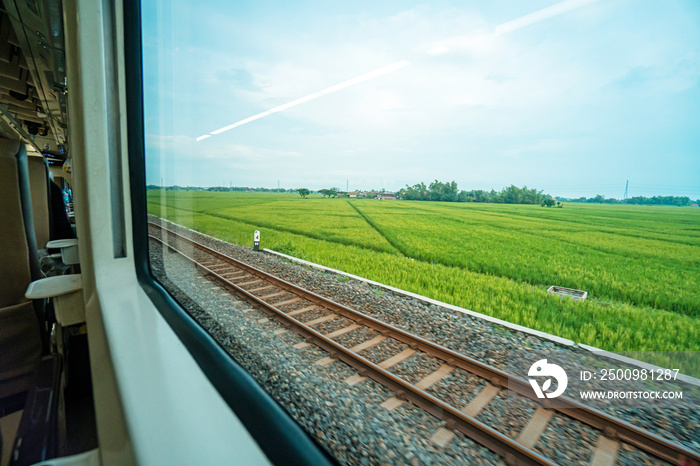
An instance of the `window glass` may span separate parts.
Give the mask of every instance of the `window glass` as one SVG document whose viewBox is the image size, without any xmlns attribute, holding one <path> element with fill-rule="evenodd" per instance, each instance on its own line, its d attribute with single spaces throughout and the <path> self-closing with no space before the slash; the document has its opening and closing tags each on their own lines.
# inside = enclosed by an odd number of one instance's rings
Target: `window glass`
<svg viewBox="0 0 700 466">
<path fill-rule="evenodd" d="M 142 10 L 146 161 L 150 259 L 154 275 L 219 344 L 256 379 L 305 430 L 342 463 L 403 464 L 524 461 L 539 457 L 561 464 L 587 463 L 608 451 L 621 465 L 658 461 L 646 440 L 634 446 L 611 438 L 578 415 L 581 403 L 676 443 L 675 458 L 698 451 L 700 352 L 700 210 L 698 104 L 700 100 L 700 7 L 693 1 L 648 1 L 401 2 L 143 1 Z"/>
</svg>

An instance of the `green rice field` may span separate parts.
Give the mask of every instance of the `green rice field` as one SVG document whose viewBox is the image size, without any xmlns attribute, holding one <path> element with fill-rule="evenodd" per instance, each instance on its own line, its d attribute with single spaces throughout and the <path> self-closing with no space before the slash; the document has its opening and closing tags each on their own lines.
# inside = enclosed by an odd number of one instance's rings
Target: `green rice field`
<svg viewBox="0 0 700 466">
<path fill-rule="evenodd" d="M 610 351 L 699 351 L 700 345 L 700 208 L 567 204 L 561 209 L 527 205 L 398 201 L 310 197 L 306 199 L 291 194 L 206 192 L 194 191 L 148 191 L 148 208 L 150 213 L 235 244 L 252 246 L 253 230 L 261 230 L 261 247 L 268 248 L 457 305 L 468 309 Z M 588 291 L 590 297 L 583 303 L 545 293 L 551 284 Z"/>
</svg>

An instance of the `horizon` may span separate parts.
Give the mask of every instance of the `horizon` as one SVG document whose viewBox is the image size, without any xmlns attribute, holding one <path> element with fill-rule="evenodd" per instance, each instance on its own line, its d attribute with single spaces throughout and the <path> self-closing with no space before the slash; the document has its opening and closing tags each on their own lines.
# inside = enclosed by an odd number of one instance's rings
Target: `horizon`
<svg viewBox="0 0 700 466">
<path fill-rule="evenodd" d="M 320 190 L 337 188 L 337 186 L 328 186 L 317 188 L 309 188 L 305 186 L 297 187 L 293 187 L 241 186 L 209 185 L 208 186 L 194 185 L 162 185 L 150 183 L 146 186 L 153 186 L 159 188 L 191 188 L 202 189 L 219 188 L 231 190 L 238 189 L 248 189 L 252 190 L 261 189 L 267 190 L 273 192 L 278 190 L 284 193 L 294 193 L 299 189 L 309 189 L 313 193 L 318 193 Z M 628 194 L 627 198 L 613 196 L 609 197 L 600 193 L 590 196 L 562 196 L 546 192 L 543 192 L 544 195 L 549 195 L 554 198 L 573 200 L 583 198 L 593 198 L 599 194 L 603 195 L 605 199 L 614 199 L 620 201 L 636 197 L 643 197 L 647 198 L 660 197 L 685 197 L 691 200 L 691 202 L 700 202 L 700 196 L 696 197 L 685 195 L 668 195 L 658 194 L 650 196 L 634 195 Z M 383 187 L 366 189 L 350 189 L 346 191 L 339 188 L 338 193 L 355 192 L 375 192 L 398 193 L 401 189 L 405 189 L 407 186 L 394 190 L 387 189 Z M 504 186 L 498 190 L 494 188 L 483 189 L 479 188 L 465 189 L 458 187 L 458 191 L 466 191 L 468 192 L 480 190 L 488 192 L 493 190 L 498 192 L 510 186 L 515 186 L 519 188 L 535 189 L 541 191 L 535 187 L 519 186 L 510 184 Z M 425 186 L 429 186 L 428 182 Z M 412 186 L 419 183 L 414 183 Z"/>
</svg>

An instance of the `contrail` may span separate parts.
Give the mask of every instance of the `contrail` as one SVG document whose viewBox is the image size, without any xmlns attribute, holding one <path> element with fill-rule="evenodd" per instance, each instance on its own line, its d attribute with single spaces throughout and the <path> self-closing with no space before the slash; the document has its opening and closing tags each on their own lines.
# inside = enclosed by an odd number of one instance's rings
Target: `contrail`
<svg viewBox="0 0 700 466">
<path fill-rule="evenodd" d="M 297 106 L 301 104 L 354 85 L 392 72 L 402 68 L 410 64 L 407 60 L 402 60 L 374 70 L 319 91 L 265 111 L 232 124 L 213 131 L 207 135 L 199 136 L 196 141 L 204 139 L 212 135 L 216 135 L 272 114 Z"/>
<path fill-rule="evenodd" d="M 324 89 L 281 105 L 228 125 L 196 138 L 197 142 L 211 137 L 273 114 L 295 107 L 299 105 L 346 88 L 390 73 L 405 67 L 411 63 L 407 60 L 401 60 L 355 77 Z M 502 35 L 585 6 L 600 0 L 565 0 L 551 6 L 498 25 L 494 31 L 493 36 Z M 449 47 L 442 45 L 428 51 L 428 55 L 439 55 L 449 52 Z M 467 42 L 471 42 L 474 38 L 466 38 Z"/>
<path fill-rule="evenodd" d="M 553 5 L 502 24 L 496 27 L 495 31 L 495 35 L 501 35 L 539 22 L 568 12 L 598 1 L 599 0 L 565 0 Z"/>
</svg>

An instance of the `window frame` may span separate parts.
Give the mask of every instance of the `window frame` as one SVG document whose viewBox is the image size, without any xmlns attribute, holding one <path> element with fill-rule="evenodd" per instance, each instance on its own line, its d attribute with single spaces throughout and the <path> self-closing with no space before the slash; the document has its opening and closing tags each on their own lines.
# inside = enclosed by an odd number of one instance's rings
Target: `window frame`
<svg viewBox="0 0 700 466">
<path fill-rule="evenodd" d="M 219 345 L 216 341 L 173 297 L 152 275 L 149 258 L 146 193 L 144 118 L 143 114 L 141 0 L 123 0 L 123 8 L 127 136 L 132 222 L 133 259 L 138 282 L 172 330 L 181 341 L 209 380 L 227 404 L 248 430 L 270 461 L 276 464 L 305 464 L 312 465 L 337 464 L 336 460 L 292 418 L 286 410 L 270 396 L 240 364 Z"/>
</svg>

